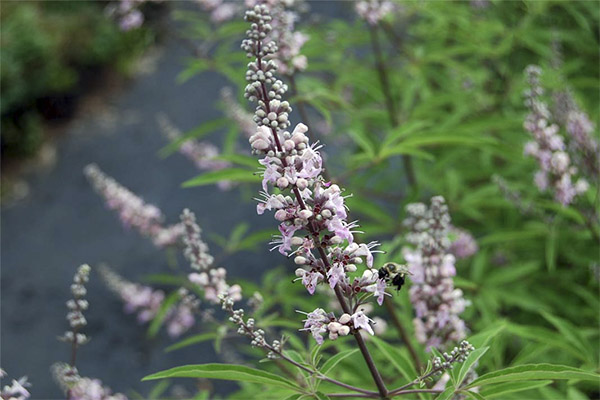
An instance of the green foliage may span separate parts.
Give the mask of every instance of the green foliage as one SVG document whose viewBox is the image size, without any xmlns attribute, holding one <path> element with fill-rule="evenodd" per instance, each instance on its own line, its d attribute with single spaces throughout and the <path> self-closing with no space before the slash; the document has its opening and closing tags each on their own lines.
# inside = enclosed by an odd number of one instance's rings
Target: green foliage
<svg viewBox="0 0 600 400">
<path fill-rule="evenodd" d="M 405 229 L 402 225 L 405 204 L 439 194 L 447 198 L 454 225 L 474 233 L 480 248 L 475 256 L 458 262 L 455 284 L 472 303 L 463 316 L 473 335 L 468 339 L 477 348 L 462 365 L 456 366 L 444 391 L 435 398 L 448 399 L 458 394 L 474 399 L 583 398 L 598 394 L 599 313 L 598 280 L 591 271 L 600 251 L 592 228 L 599 211 L 596 181 L 588 196 L 565 208 L 533 186 L 534 162 L 523 156 L 523 144 L 529 139 L 522 126 L 526 111 L 523 104 L 524 68 L 531 63 L 544 67 L 543 85 L 551 90 L 571 89 L 577 102 L 597 123 L 600 103 L 597 61 L 599 15 L 593 2 L 515 1 L 508 2 L 492 1 L 486 8 L 476 9 L 468 2 L 402 2 L 400 11 L 377 28 L 392 95 L 394 114 L 389 115 L 363 22 L 332 19 L 298 25 L 312 37 L 302 50 L 309 60 L 308 70 L 295 76 L 297 90 L 290 104 L 302 103 L 309 111 L 310 129 L 326 146 L 328 174 L 354 195 L 346 199 L 352 219 L 360 217 L 362 240 L 381 239 L 386 253 L 376 257 L 376 267 L 386 261 L 402 262 Z M 252 315 L 271 336 L 284 335 L 286 353 L 291 359 L 332 378 L 369 390 L 376 390 L 359 353 L 349 338 L 327 341 L 318 352 L 307 347 L 297 311 L 324 307 L 322 296 L 308 297 L 301 285 L 292 283 L 292 265 L 285 271 L 270 269 L 259 285 L 242 281 L 245 293 L 259 289 L 265 301 Z M 180 78 L 184 80 L 208 70 L 220 72 L 242 91 L 246 65 L 239 53 L 231 54 L 232 45 L 239 43 L 246 27 L 238 21 L 213 27 L 206 20 L 182 14 L 192 38 L 203 40 L 211 51 L 191 60 Z M 384 334 L 368 339 L 369 350 L 391 388 L 405 385 L 433 368 L 425 349 L 417 345 L 416 353 L 425 368 L 419 371 L 391 322 Z M 244 152 L 237 153 L 234 143 L 240 132 L 231 122 L 208 123 L 191 132 L 203 135 L 232 125 L 227 148 L 220 158 L 236 166 L 224 170 L 206 173 L 184 183 L 186 187 L 211 184 L 224 180 L 252 184 L 253 192 L 257 189 L 256 162 Z M 295 394 L 287 393 L 279 398 L 320 398 L 341 389 L 304 371 L 292 372 L 305 388 Z M 240 223 L 229 238 L 218 239 L 226 254 L 245 250 L 260 243 L 266 233 L 248 234 L 249 226 Z M 405 330 L 411 337 L 413 311 L 405 288 L 393 296 L 392 303 Z M 233 398 L 251 398 L 264 390 L 262 385 L 243 384 Z M 410 188 L 402 161 L 408 156 L 413 161 L 417 184 Z M 521 204 L 515 204 L 502 192 L 497 177 L 518 194 Z M 279 366 L 266 359 L 260 366 L 266 371 L 281 373 Z M 328 136 L 315 132 L 322 124 L 332 128 Z M 473 383 L 466 379 L 473 368 L 481 375 Z M 261 358 L 264 354 L 256 349 L 247 351 L 248 357 Z M 563 63 L 557 63 L 554 49 L 559 44 Z M 386 318 L 386 313 L 377 307 L 372 315 Z M 418 393 L 421 399 L 434 399 L 431 393 Z M 172 153 L 182 141 L 167 147 Z"/>
<path fill-rule="evenodd" d="M 2 56 L 0 60 L 0 83 L 2 90 L 0 101 L 0 112 L 2 116 L 2 136 L 3 152 L 10 154 L 32 154 L 41 140 L 39 129 L 33 122 L 37 117 L 36 102 L 45 97 L 73 96 L 80 93 L 85 75 L 94 69 L 109 63 L 120 72 L 128 72 L 131 63 L 147 46 L 152 39 L 152 34 L 147 28 L 124 33 L 120 31 L 115 23 L 103 13 L 103 4 L 93 1 L 71 2 L 3 2 L 0 20 L 0 34 L 2 38 Z M 68 109 L 59 111 L 68 114 Z"/>
</svg>

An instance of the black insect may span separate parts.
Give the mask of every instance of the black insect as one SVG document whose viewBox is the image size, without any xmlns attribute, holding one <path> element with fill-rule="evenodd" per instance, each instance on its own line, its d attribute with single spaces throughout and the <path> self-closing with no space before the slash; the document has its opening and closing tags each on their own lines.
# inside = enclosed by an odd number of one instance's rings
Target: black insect
<svg viewBox="0 0 600 400">
<path fill-rule="evenodd" d="M 400 290 L 405 283 L 405 276 L 410 273 L 405 265 L 398 264 L 390 262 L 383 265 L 378 271 L 378 275 L 380 279 L 384 279 L 387 283 L 391 283 L 392 286 L 395 286 L 398 291 Z"/>
</svg>

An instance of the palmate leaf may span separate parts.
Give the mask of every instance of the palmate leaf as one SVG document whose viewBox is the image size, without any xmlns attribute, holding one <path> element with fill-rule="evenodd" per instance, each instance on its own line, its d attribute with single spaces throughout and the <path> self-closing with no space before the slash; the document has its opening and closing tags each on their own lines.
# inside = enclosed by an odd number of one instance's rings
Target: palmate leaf
<svg viewBox="0 0 600 400">
<path fill-rule="evenodd" d="M 208 172 L 191 179 L 183 183 L 181 187 L 187 188 L 212 184 L 222 181 L 247 182 L 259 182 L 263 179 L 253 171 L 248 169 L 236 168 L 226 168 L 224 169 Z"/>
<path fill-rule="evenodd" d="M 173 368 L 144 377 L 142 381 L 170 378 L 204 378 L 256 383 L 259 383 L 291 389 L 299 389 L 294 383 L 278 375 L 257 369 L 239 365 L 214 363 L 215 364 L 187 365 Z"/>
<path fill-rule="evenodd" d="M 542 364 L 529 364 L 519 366 L 506 368 L 501 370 L 488 373 L 478 378 L 465 387 L 466 389 L 474 387 L 487 385 L 496 383 L 520 381 L 523 380 L 572 380 L 570 379 L 581 380 L 596 381 L 600 383 L 600 375 L 576 368 L 562 365 Z"/>
</svg>

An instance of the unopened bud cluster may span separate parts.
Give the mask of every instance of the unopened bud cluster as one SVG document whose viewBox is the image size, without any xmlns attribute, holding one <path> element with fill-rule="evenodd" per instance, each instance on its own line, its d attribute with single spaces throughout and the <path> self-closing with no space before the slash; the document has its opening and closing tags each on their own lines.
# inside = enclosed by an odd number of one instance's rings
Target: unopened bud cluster
<svg viewBox="0 0 600 400">
<path fill-rule="evenodd" d="M 375 334 L 371 325 L 374 321 L 366 315 L 362 309 L 351 315 L 346 313 L 343 314 L 337 319 L 333 313 L 328 313 L 319 307 L 310 313 L 304 313 L 307 317 L 304 321 L 304 327 L 301 331 L 309 331 L 318 344 L 322 344 L 324 340 L 323 335 L 327 335 L 329 339 L 334 340 L 341 336 L 345 336 L 363 329 L 371 335 Z"/>
<path fill-rule="evenodd" d="M 120 393 L 112 393 L 111 389 L 103 384 L 99 379 L 94 379 L 80 376 L 76 368 L 64 363 L 55 363 L 51 368 L 53 376 L 56 381 L 67 394 L 67 400 L 127 400 L 126 396 Z"/>
<path fill-rule="evenodd" d="M 217 268 L 213 266 L 214 259 L 208 252 L 208 245 L 202 241 L 200 234 L 201 230 L 199 226 L 196 222 L 195 215 L 186 208 L 181 215 L 181 219 L 185 229 L 185 234 L 183 239 L 185 246 L 184 253 L 192 268 L 197 271 L 188 275 L 189 281 L 201 288 L 204 292 L 205 299 L 214 304 L 220 303 L 220 295 L 224 294 L 237 301 L 241 300 L 241 287 L 237 284 L 231 286 L 227 284 L 226 277 L 227 271 L 223 268 Z"/>
<path fill-rule="evenodd" d="M 257 328 L 254 318 L 244 319 L 244 309 L 233 309 L 234 301 L 232 298 L 226 295 L 219 295 L 222 306 L 222 308 L 230 314 L 229 321 L 236 325 L 238 334 L 249 337 L 251 340 L 251 346 L 266 349 L 268 350 L 267 357 L 271 359 L 277 358 L 279 357 L 278 353 L 282 352 L 282 343 L 278 340 L 274 340 L 270 345 L 265 337 L 265 332 L 263 329 Z"/>
<path fill-rule="evenodd" d="M 428 349 L 446 346 L 450 342 L 456 342 L 466 337 L 466 327 L 464 322 L 459 316 L 469 303 L 463 298 L 462 290 L 454 288 L 453 277 L 456 273 L 455 264 L 455 257 L 449 252 L 450 242 L 448 235 L 448 230 L 450 226 L 450 218 L 444 198 L 440 196 L 432 197 L 430 208 L 421 203 L 411 204 L 406 207 L 408 216 L 403 224 L 412 230 L 407 236 L 407 241 L 414 246 L 403 248 L 403 254 L 410 270 L 413 274 L 410 296 L 416 315 L 414 320 L 415 332 L 418 341 L 426 345 Z"/>
<path fill-rule="evenodd" d="M 162 290 L 155 290 L 150 287 L 128 281 L 123 278 L 107 266 L 104 265 L 100 267 L 99 272 L 109 288 L 120 297 L 124 304 L 124 309 L 126 313 L 137 313 L 137 318 L 140 323 L 144 323 L 150 321 L 155 317 L 164 301 L 165 295 Z"/>
<path fill-rule="evenodd" d="M 87 321 L 83 313 L 89 306 L 88 302 L 84 297 L 87 293 L 85 285 L 88 282 L 91 269 L 89 265 L 85 264 L 79 267 L 73 279 L 73 283 L 71 286 L 71 291 L 73 298 L 67 301 L 66 305 L 68 310 L 67 317 L 66 317 L 72 330 L 66 332 L 60 339 L 64 341 L 75 343 L 75 345 L 80 345 L 85 344 L 88 340 L 87 335 L 77 332 L 82 328 L 87 325 Z"/>
<path fill-rule="evenodd" d="M 435 374 L 441 375 L 443 371 L 454 368 L 454 363 L 461 363 L 465 361 L 468 356 L 474 349 L 474 348 L 468 341 L 464 340 L 460 342 L 459 347 L 454 347 L 450 353 L 445 352 L 442 354 L 443 358 L 439 357 L 433 358 L 432 362 Z"/>
<path fill-rule="evenodd" d="M 590 186 L 585 179 L 581 178 L 574 182 L 577 169 L 572 163 L 571 158 L 568 153 L 564 138 L 559 132 L 560 128 L 557 124 L 551 122 L 552 116 L 546 104 L 542 99 L 544 92 L 539 79 L 542 72 L 538 66 L 531 65 L 527 67 L 526 72 L 529 88 L 525 93 L 525 103 L 530 111 L 525 120 L 524 127 L 532 136 L 533 140 L 526 143 L 524 150 L 525 155 L 529 155 L 535 158 L 540 168 L 535 175 L 534 182 L 541 191 L 551 191 L 556 201 L 566 206 L 572 203 L 577 196 L 587 191 Z"/>
<path fill-rule="evenodd" d="M 183 227 L 179 224 L 168 226 L 163 225 L 164 218 L 162 213 L 156 206 L 146 203 L 139 197 L 110 177 L 105 174 L 94 164 L 90 164 L 83 170 L 86 176 L 94 188 L 104 199 L 108 207 L 118 213 L 122 222 L 125 227 L 132 227 L 138 230 L 141 234 L 150 238 L 157 247 L 164 247 L 177 244 L 183 232 Z"/>
</svg>

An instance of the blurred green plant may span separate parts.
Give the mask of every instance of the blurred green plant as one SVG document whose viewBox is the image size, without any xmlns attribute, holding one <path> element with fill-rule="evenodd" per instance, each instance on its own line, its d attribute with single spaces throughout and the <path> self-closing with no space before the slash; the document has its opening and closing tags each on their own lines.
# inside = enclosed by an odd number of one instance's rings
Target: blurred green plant
<svg viewBox="0 0 600 400">
<path fill-rule="evenodd" d="M 104 3 L 93 1 L 42 1 L 12 2 L 3 2 L 0 17 L 0 30 L 2 54 L 0 61 L 0 83 L 2 90 L 0 101 L 0 112 L 2 116 L 2 155 L 31 155 L 42 141 L 41 116 L 52 119 L 72 115 L 76 97 L 83 92 L 92 73 L 101 67 L 109 65 L 121 73 L 129 73 L 132 63 L 153 40 L 153 34 L 150 29 L 144 28 L 122 33 L 116 24 L 103 14 Z"/>
</svg>

